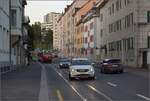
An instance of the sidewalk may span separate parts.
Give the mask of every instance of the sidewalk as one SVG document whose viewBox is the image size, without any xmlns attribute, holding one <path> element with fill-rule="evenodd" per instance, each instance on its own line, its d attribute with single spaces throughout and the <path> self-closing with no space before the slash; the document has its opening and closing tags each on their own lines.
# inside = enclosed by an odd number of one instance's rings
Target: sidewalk
<svg viewBox="0 0 150 101">
<path fill-rule="evenodd" d="M 18 69 L 15 71 L 1 75 L 1 87 L 0 91 L 1 95 L 0 101 L 37 101 L 38 99 L 39 92 L 40 86 L 41 73 L 41 69 L 40 65 L 39 65 L 36 63 L 32 63 L 31 65 L 27 67 L 23 67 Z"/>
<path fill-rule="evenodd" d="M 125 72 L 127 72 L 131 73 L 135 75 L 142 76 L 146 78 L 149 78 L 150 74 L 150 73 L 149 69 L 142 68 L 138 68 L 128 67 L 123 67 L 125 68 Z"/>
</svg>

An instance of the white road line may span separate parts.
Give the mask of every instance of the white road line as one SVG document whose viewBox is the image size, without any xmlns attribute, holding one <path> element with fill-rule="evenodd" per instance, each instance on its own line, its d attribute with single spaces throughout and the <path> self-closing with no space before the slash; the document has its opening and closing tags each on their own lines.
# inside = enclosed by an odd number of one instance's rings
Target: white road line
<svg viewBox="0 0 150 101">
<path fill-rule="evenodd" d="M 47 80 L 45 67 L 40 63 L 39 64 L 42 68 L 41 73 L 41 77 L 40 90 L 39 94 L 38 101 L 49 101 L 48 90 Z"/>
<path fill-rule="evenodd" d="M 109 101 L 114 101 L 112 99 L 103 93 L 98 90 L 92 86 L 90 85 L 86 85 L 91 89 L 105 98 Z"/>
<path fill-rule="evenodd" d="M 117 85 L 113 83 L 109 82 L 106 83 L 109 85 L 115 87 L 117 87 Z"/>
<path fill-rule="evenodd" d="M 148 101 L 150 101 L 150 98 L 144 96 L 140 94 L 136 94 L 137 96 L 144 99 Z"/>
<path fill-rule="evenodd" d="M 68 80 L 64 78 L 62 74 L 60 73 L 55 69 L 53 69 L 57 72 L 55 73 L 58 73 L 59 76 L 62 77 L 62 78 L 74 91 L 83 101 L 87 101 L 87 99 L 80 94 L 73 86 L 73 85 L 70 84 Z"/>
</svg>

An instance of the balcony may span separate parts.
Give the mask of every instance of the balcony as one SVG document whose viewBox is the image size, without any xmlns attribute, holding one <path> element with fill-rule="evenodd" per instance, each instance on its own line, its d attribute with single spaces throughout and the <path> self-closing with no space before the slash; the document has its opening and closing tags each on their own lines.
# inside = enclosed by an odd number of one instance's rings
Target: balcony
<svg viewBox="0 0 150 101">
<path fill-rule="evenodd" d="M 21 36 L 22 35 L 21 30 L 21 29 L 16 27 L 12 27 L 11 30 L 11 35 L 14 36 Z"/>
</svg>

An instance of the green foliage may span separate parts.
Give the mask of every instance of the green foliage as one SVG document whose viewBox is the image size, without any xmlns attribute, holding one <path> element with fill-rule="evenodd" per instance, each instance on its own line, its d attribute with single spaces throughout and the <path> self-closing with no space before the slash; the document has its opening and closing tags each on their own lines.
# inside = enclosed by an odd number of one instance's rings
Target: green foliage
<svg viewBox="0 0 150 101">
<path fill-rule="evenodd" d="M 44 37 L 43 36 L 44 41 L 42 41 L 44 44 L 44 49 L 52 49 L 53 47 L 53 31 L 52 30 L 48 30 L 47 32 L 46 30 Z"/>
<path fill-rule="evenodd" d="M 41 23 L 40 22 L 36 22 L 33 24 L 28 26 L 29 40 L 30 38 L 29 42 L 33 50 L 34 49 L 38 48 L 43 49 L 52 49 L 53 47 L 53 31 L 52 30 L 44 31 L 44 35 L 43 35 L 40 33 L 44 30 L 41 30 Z"/>
</svg>

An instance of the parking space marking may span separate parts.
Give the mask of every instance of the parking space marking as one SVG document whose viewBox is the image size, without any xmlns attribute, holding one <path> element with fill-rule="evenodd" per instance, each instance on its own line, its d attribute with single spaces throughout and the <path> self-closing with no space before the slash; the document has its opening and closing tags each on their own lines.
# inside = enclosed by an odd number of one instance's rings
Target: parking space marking
<svg viewBox="0 0 150 101">
<path fill-rule="evenodd" d="M 150 98 L 144 96 L 140 94 L 136 94 L 137 96 L 144 99 L 148 101 L 150 101 Z"/>
<path fill-rule="evenodd" d="M 57 96 L 59 101 L 64 101 L 64 100 L 60 91 L 60 90 L 55 91 L 57 92 Z"/>
<path fill-rule="evenodd" d="M 117 85 L 113 83 L 109 82 L 107 82 L 107 84 L 113 87 L 117 87 Z"/>
<path fill-rule="evenodd" d="M 105 98 L 109 101 L 114 101 L 112 99 L 105 94 L 98 90 L 92 86 L 87 84 L 88 88 L 92 89 L 94 91 L 99 94 Z"/>
<path fill-rule="evenodd" d="M 80 94 L 74 87 L 75 86 L 71 85 L 67 79 L 65 79 L 63 75 L 55 69 L 52 69 L 66 82 L 73 90 L 83 101 L 87 101 L 87 99 Z"/>
</svg>

